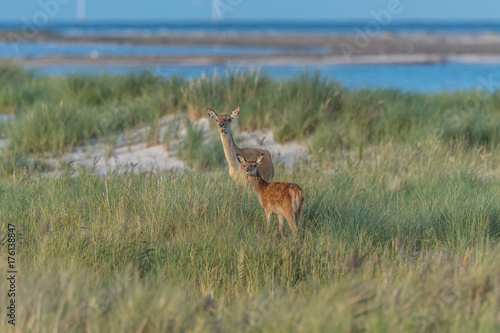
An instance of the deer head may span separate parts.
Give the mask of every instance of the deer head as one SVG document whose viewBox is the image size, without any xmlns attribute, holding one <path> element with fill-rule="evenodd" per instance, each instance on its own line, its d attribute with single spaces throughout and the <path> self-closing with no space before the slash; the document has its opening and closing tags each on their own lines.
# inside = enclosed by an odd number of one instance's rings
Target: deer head
<svg viewBox="0 0 500 333">
<path fill-rule="evenodd" d="M 262 162 L 264 158 L 264 154 L 262 154 L 255 160 L 257 161 L 246 161 L 244 157 L 238 154 L 236 154 L 238 160 L 242 165 L 243 169 L 244 169 L 246 174 L 252 176 L 257 176 L 257 168 Z"/>
<path fill-rule="evenodd" d="M 210 118 L 214 120 L 217 124 L 217 126 L 220 132 L 224 134 L 231 131 L 231 121 L 237 117 L 239 113 L 240 109 L 239 106 L 235 108 L 234 108 L 229 115 L 222 115 L 218 116 L 216 112 L 213 110 L 209 108 L 207 108 L 207 112 Z"/>
</svg>

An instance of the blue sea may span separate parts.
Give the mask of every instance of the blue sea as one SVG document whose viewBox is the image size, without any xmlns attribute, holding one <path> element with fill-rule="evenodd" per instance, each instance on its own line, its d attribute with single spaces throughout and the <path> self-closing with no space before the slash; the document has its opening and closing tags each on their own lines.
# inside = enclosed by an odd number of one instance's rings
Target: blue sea
<svg viewBox="0 0 500 333">
<path fill-rule="evenodd" d="M 326 34 L 339 33 L 352 34 L 355 28 L 361 28 L 366 25 L 366 21 L 351 22 L 238 22 L 223 21 L 219 23 L 203 22 L 166 22 L 143 23 L 119 22 L 111 23 L 107 22 L 97 23 L 58 23 L 45 26 L 41 29 L 65 35 L 92 35 L 115 34 L 138 34 L 159 35 L 180 33 L 205 34 L 269 34 Z M 393 22 L 380 28 L 384 31 L 392 33 L 426 33 L 430 34 L 439 33 L 470 33 L 477 34 L 489 32 L 500 33 L 500 21 L 496 22 L 407 22 L 403 23 Z M 0 31 L 21 29 L 24 25 L 17 23 L 0 23 Z"/>
<path fill-rule="evenodd" d="M 232 63 L 221 65 L 171 66 L 53 66 L 33 68 L 35 72 L 41 75 L 64 75 L 70 73 L 124 73 L 148 70 L 165 77 L 173 75 L 195 78 L 203 74 L 208 75 L 236 70 L 245 71 L 257 69 L 273 77 L 284 78 L 307 72 L 317 72 L 331 80 L 335 80 L 352 89 L 378 88 L 392 88 L 405 91 L 430 92 L 500 88 L 500 62 L 480 63 L 470 63 L 449 61 L 442 63 L 401 65 L 397 64 L 339 65 L 315 64 L 257 66 L 253 64 Z M 212 34 L 232 35 L 245 34 L 353 34 L 356 28 L 364 27 L 365 22 L 334 23 L 317 23 L 297 22 L 293 23 L 273 22 L 249 23 L 233 22 L 216 23 L 88 23 L 84 24 L 62 23 L 45 26 L 43 30 L 67 36 L 104 35 L 154 35 L 187 34 L 203 35 Z M 7 41 L 0 42 L 0 58 L 32 58 L 54 56 L 144 55 L 241 54 L 278 54 L 288 50 L 277 47 L 224 46 L 218 45 L 152 45 L 55 43 L 51 42 L 34 42 L 28 41 L 14 45 Z M 500 34 L 500 22 L 470 23 L 447 23 L 411 22 L 409 23 L 394 23 L 382 28 L 384 32 L 399 34 Z M 18 30 L 23 28 L 18 24 L 0 23 L 0 31 Z M 326 49 L 318 47 L 298 50 L 302 53 L 324 54 Z"/>
</svg>

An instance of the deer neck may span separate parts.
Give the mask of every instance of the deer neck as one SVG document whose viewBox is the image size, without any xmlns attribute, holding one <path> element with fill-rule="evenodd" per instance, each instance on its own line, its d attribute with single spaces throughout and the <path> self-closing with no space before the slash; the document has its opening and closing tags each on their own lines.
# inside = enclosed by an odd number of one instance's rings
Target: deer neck
<svg viewBox="0 0 500 333">
<path fill-rule="evenodd" d="M 225 133 L 220 132 L 223 147 L 226 159 L 231 169 L 232 168 L 236 168 L 239 166 L 239 162 L 237 158 L 236 154 L 240 154 L 240 150 L 236 145 L 232 136 L 231 130 L 230 129 Z"/>
<path fill-rule="evenodd" d="M 262 178 L 258 172 L 256 176 L 253 176 L 247 175 L 247 178 L 250 184 L 256 193 L 260 196 L 261 192 L 266 188 L 269 183 L 267 182 L 263 179 Z"/>
</svg>

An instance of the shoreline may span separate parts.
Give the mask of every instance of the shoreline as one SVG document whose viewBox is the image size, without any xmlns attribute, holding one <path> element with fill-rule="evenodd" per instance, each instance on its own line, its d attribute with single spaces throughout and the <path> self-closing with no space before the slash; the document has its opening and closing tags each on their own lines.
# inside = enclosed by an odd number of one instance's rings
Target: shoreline
<svg viewBox="0 0 500 333">
<path fill-rule="evenodd" d="M 142 66 L 242 66 L 279 66 L 352 65 L 415 65 L 455 63 L 470 64 L 500 64 L 500 55 L 485 55 L 471 54 L 457 55 L 429 54 L 392 54 L 341 56 L 296 55 L 290 54 L 262 55 L 248 54 L 239 55 L 190 55 L 168 56 L 100 56 L 96 58 L 81 56 L 63 56 L 17 59 L 0 58 L 0 61 L 6 61 L 23 66 L 36 68 L 41 67 L 64 66 L 82 66 L 86 67 L 117 66 L 133 67 Z"/>
<path fill-rule="evenodd" d="M 371 64 L 431 64 L 451 62 L 472 63 L 500 63 L 500 35 L 489 33 L 479 35 L 471 34 L 442 34 L 430 35 L 421 33 L 407 34 L 393 34 L 384 32 L 372 37 L 360 35 L 282 35 L 272 34 L 226 35 L 208 34 L 204 35 L 182 34 L 160 36 L 156 35 L 108 35 L 68 36 L 42 32 L 29 39 L 12 39 L 12 32 L 0 32 L 0 42 L 11 43 L 13 47 L 20 47 L 24 44 L 31 43 L 95 44 L 97 49 L 100 45 L 132 45 L 136 46 L 161 45 L 174 48 L 180 46 L 249 47 L 262 47 L 283 48 L 277 53 L 251 53 L 245 52 L 234 54 L 215 54 L 211 53 L 164 55 L 93 55 L 59 55 L 38 57 L 0 58 L 0 60 L 13 61 L 22 65 L 33 67 L 59 66 L 121 66 L 162 65 L 192 66 L 237 64 L 252 65 L 309 65 L 320 64 L 324 65 Z M 321 48 L 321 52 L 309 50 Z"/>
<path fill-rule="evenodd" d="M 156 56 L 100 56 L 96 58 L 75 56 L 62 56 L 46 57 L 26 59 L 17 59 L 12 62 L 29 67 L 74 66 L 130 66 L 153 65 L 191 66 L 230 65 L 265 65 L 270 66 L 303 65 L 352 65 L 375 64 L 424 64 L 441 63 L 446 62 L 446 59 L 439 55 L 426 54 L 404 55 L 399 54 L 379 56 L 362 55 L 348 58 L 341 56 L 292 55 L 285 54 L 269 55 L 255 55 L 232 55 Z"/>
<path fill-rule="evenodd" d="M 0 31 L 0 42 L 4 42 L 22 45 L 30 42 L 92 44 L 163 45 L 167 46 L 178 45 L 214 45 L 225 46 L 302 47 L 331 47 L 330 52 L 338 52 L 342 43 L 349 44 L 360 52 L 370 52 L 380 46 L 384 46 L 391 50 L 396 47 L 412 45 L 417 49 L 431 47 L 443 50 L 454 50 L 458 51 L 480 46 L 485 51 L 491 50 L 500 51 L 500 34 L 488 32 L 480 34 L 466 33 L 447 34 L 443 33 L 430 34 L 424 33 L 399 33 L 381 32 L 370 36 L 364 33 L 354 34 L 242 34 L 184 34 L 183 33 L 163 35 L 131 34 L 124 35 L 118 34 L 94 35 L 62 35 L 50 32 L 39 32 L 33 36 L 25 37 L 21 31 Z"/>
</svg>

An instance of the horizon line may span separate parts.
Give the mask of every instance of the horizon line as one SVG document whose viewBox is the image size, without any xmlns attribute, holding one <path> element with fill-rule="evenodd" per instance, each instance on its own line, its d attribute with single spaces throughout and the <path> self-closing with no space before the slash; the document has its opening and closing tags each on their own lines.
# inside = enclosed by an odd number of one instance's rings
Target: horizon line
<svg viewBox="0 0 500 333">
<path fill-rule="evenodd" d="M 121 19 L 96 19 L 94 20 L 86 18 L 85 22 L 80 22 L 76 19 L 67 19 L 54 21 L 45 25 L 47 26 L 62 25 L 66 24 L 79 25 L 119 24 L 175 24 L 210 25 L 217 26 L 241 24 L 241 25 L 276 24 L 300 24 L 323 25 L 343 25 L 364 24 L 374 18 L 360 19 L 327 19 L 321 20 L 299 19 L 274 19 L 276 20 L 267 19 L 261 20 L 257 19 L 235 20 L 228 19 L 215 22 L 210 19 L 195 20 L 197 19 L 176 20 L 169 19 L 161 20 L 133 19 L 129 20 Z M 450 25 L 454 24 L 469 25 L 481 25 L 496 24 L 500 25 L 500 19 L 496 20 L 468 19 L 396 19 L 386 26 L 405 24 L 441 24 Z M 11 25 L 23 25 L 24 22 L 13 21 L 0 20 L 0 26 Z"/>
</svg>

